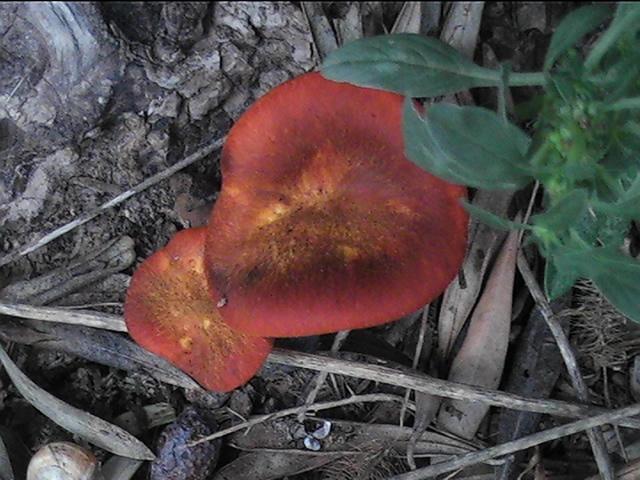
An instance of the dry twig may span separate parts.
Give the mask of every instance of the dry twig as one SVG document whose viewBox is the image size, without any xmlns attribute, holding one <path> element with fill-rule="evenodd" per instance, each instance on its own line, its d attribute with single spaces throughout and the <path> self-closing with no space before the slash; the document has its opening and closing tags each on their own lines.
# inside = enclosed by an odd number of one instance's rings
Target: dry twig
<svg viewBox="0 0 640 480">
<path fill-rule="evenodd" d="M 454 471 L 472 465 L 483 462 L 496 457 L 511 454 L 547 442 L 583 431 L 595 428 L 608 423 L 616 423 L 623 419 L 635 416 L 640 414 L 640 404 L 635 404 L 624 408 L 567 424 L 530 435 L 517 440 L 476 452 L 473 452 L 459 456 L 450 461 L 444 462 L 407 473 L 392 477 L 388 480 L 421 480 L 434 477 L 444 473 Z"/>
<path fill-rule="evenodd" d="M 557 343 L 566 366 L 573 386 L 580 400 L 588 402 L 588 392 L 580 371 L 574 354 L 570 346 L 568 338 L 560 323 L 553 313 L 550 305 L 537 282 L 521 250 L 518 255 L 518 267 L 528 288 L 550 329 Z M 609 457 L 601 429 L 587 429 L 587 434 L 600 472 L 604 480 L 611 480 L 615 479 L 615 473 Z"/>
<path fill-rule="evenodd" d="M 279 349 L 274 349 L 268 358 L 269 362 L 321 371 L 329 371 L 335 373 L 412 389 L 429 394 L 452 398 L 479 401 L 502 407 L 549 414 L 569 418 L 577 418 L 591 416 L 609 412 L 609 410 L 593 406 L 575 404 L 555 400 L 533 399 L 503 392 L 445 381 L 408 369 L 391 368 L 380 365 L 366 364 L 299 352 L 291 352 Z M 619 424 L 631 428 L 640 428 L 640 419 L 623 419 Z"/>
</svg>

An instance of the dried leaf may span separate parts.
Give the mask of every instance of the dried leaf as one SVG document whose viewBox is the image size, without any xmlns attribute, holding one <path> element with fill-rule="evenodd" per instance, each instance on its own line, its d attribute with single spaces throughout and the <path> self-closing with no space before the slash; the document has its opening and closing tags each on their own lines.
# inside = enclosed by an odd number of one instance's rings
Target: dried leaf
<svg viewBox="0 0 640 480">
<path fill-rule="evenodd" d="M 6 447 L 4 441 L 0 435 L 0 480 L 15 480 L 15 478 L 8 452 Z"/>
<path fill-rule="evenodd" d="M 164 359 L 144 349 L 127 337 L 121 334 L 87 327 L 54 323 L 23 320 L 16 320 L 5 317 L 2 321 L 2 327 L 0 335 L 4 339 L 38 347 L 64 351 L 92 361 L 123 370 L 143 372 L 151 375 L 161 381 L 185 388 L 198 390 L 202 389 L 199 384 L 185 373 Z"/>
<path fill-rule="evenodd" d="M 439 348 L 441 358 L 445 359 L 449 354 L 464 324 L 468 318 L 475 304 L 481 288 L 488 264 L 505 237 L 506 233 L 493 228 L 471 216 L 470 224 L 467 256 L 462 268 L 463 278 L 451 283 L 444 295 L 438 322 Z M 479 190 L 471 203 L 476 207 L 486 210 L 495 215 L 504 218 L 513 194 L 512 192 L 489 191 Z"/>
<path fill-rule="evenodd" d="M 140 415 L 136 415 L 133 411 L 128 411 L 114 419 L 113 423 L 127 431 L 133 435 L 141 435 L 145 430 L 168 424 L 176 420 L 176 413 L 174 408 L 168 403 L 156 403 L 158 404 L 147 405 L 142 407 L 143 415 L 143 421 L 140 421 Z"/>
<path fill-rule="evenodd" d="M 31 405 L 60 426 L 103 449 L 115 454 L 141 460 L 151 460 L 156 456 L 140 441 L 122 429 L 100 418 L 67 404 L 39 387 L 21 372 L 2 347 L 0 347 L 0 360 L 15 386 L 22 395 Z"/>
<path fill-rule="evenodd" d="M 323 10 L 320 2 L 312 2 L 306 1 L 301 4 L 304 13 L 307 19 L 312 35 L 315 47 L 318 53 L 318 57 L 321 59 L 325 58 L 328 54 L 338 48 L 338 42 L 329 22 Z"/>
<path fill-rule="evenodd" d="M 450 2 L 450 10 L 445 20 L 441 37 L 441 39 L 452 46 L 457 49 L 468 58 L 473 59 L 476 46 L 485 2 L 481 1 Z"/>
<path fill-rule="evenodd" d="M 337 41 L 338 45 L 343 45 L 359 39 L 363 37 L 363 24 L 361 10 L 361 4 L 358 2 L 348 2 L 349 9 L 344 16 L 334 19 L 333 23 L 336 33 Z"/>
<path fill-rule="evenodd" d="M 264 480 L 274 480 L 312 470 L 327 464 L 344 456 L 343 452 L 319 452 L 288 450 L 281 451 L 253 452 L 241 456 L 221 469 L 213 476 L 213 480 L 232 480 L 241 479 Z"/>
<path fill-rule="evenodd" d="M 513 295 L 513 284 L 516 266 L 519 232 L 511 231 L 505 242 L 488 279 L 486 287 L 470 320 L 469 328 L 464 343 L 453 362 L 449 376 L 449 380 L 460 383 L 493 388 L 497 388 L 501 378 L 509 340 Z M 437 421 L 441 427 L 463 438 L 472 439 L 489 408 L 488 404 L 458 400 L 445 400 Z"/>
<path fill-rule="evenodd" d="M 323 452 L 357 452 L 368 447 L 392 448 L 400 455 L 404 455 L 405 451 L 413 433 L 412 428 L 385 424 L 373 424 L 336 420 L 331 420 L 331 430 L 328 436 L 322 440 L 321 447 Z M 298 444 L 302 447 L 304 438 L 307 433 L 305 428 L 293 417 L 287 417 L 261 423 L 252 427 L 248 434 L 246 430 L 231 434 L 228 438 L 229 444 L 239 449 L 246 450 L 291 450 L 292 445 Z M 429 431 L 423 433 L 416 444 L 415 456 L 448 455 L 456 455 L 466 453 L 475 449 L 474 445 L 434 432 Z"/>
<path fill-rule="evenodd" d="M 406 452 L 409 465 L 412 469 L 418 468 L 415 462 L 416 451 L 420 438 L 423 436 L 426 430 L 436 417 L 442 401 L 442 397 L 434 395 L 427 394 L 423 392 L 415 392 L 416 412 L 412 435 L 407 446 Z"/>
<path fill-rule="evenodd" d="M 129 458 L 120 456 L 114 456 L 107 460 L 100 470 L 101 477 L 105 480 L 130 480 L 137 471 L 143 462 L 139 460 Z"/>
<path fill-rule="evenodd" d="M 401 10 L 392 28 L 390 33 L 420 33 L 421 22 L 422 18 L 423 2 L 412 2 L 406 1 L 403 5 Z"/>
<path fill-rule="evenodd" d="M 0 425 L 0 435 L 8 453 L 11 464 L 13 470 L 14 478 L 19 479 L 25 478 L 28 464 L 33 454 L 33 452 L 27 448 L 23 441 L 23 438 L 14 430 Z M 4 472 L 4 470 L 0 470 L 0 472 Z"/>
</svg>

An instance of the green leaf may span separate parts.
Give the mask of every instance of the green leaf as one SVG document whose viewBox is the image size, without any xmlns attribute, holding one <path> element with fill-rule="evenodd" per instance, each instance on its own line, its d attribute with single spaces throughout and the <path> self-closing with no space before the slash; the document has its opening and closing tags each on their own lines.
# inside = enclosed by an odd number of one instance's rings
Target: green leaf
<svg viewBox="0 0 640 480">
<path fill-rule="evenodd" d="M 613 273 L 594 279 L 595 285 L 606 298 L 622 313 L 640 324 L 640 263 L 633 266 L 629 265 L 623 268 L 616 266 L 618 269 L 614 275 Z"/>
<path fill-rule="evenodd" d="M 491 213 L 468 202 L 467 200 L 463 199 L 462 203 L 465 209 L 472 215 L 488 225 L 494 228 L 502 230 L 523 229 L 530 230 L 532 226 L 522 223 L 513 221 L 499 217 Z"/>
<path fill-rule="evenodd" d="M 565 230 L 571 226 L 576 224 L 583 218 L 587 208 L 587 193 L 581 189 L 576 189 L 558 199 L 554 199 L 553 205 L 543 213 L 536 215 L 532 218 L 532 223 L 537 228 L 543 228 L 550 231 L 556 232 Z"/>
<path fill-rule="evenodd" d="M 632 110 L 640 110 L 640 97 L 634 97 L 632 98 L 624 98 L 614 103 L 604 107 L 604 111 L 609 111 Z"/>
<path fill-rule="evenodd" d="M 578 280 L 579 276 L 573 272 L 560 270 L 557 268 L 553 256 L 547 260 L 544 275 L 544 287 L 546 296 L 551 300 L 557 299 L 569 291 L 574 284 Z"/>
<path fill-rule="evenodd" d="M 640 172 L 635 172 L 635 176 L 624 177 L 619 181 L 622 186 L 620 191 L 617 192 L 617 197 L 615 201 L 611 202 L 599 200 L 594 200 L 592 203 L 595 211 L 611 217 L 618 217 L 625 220 L 636 220 L 640 219 Z"/>
<path fill-rule="evenodd" d="M 530 141 L 529 137 L 514 125 L 504 122 L 492 111 L 478 107 L 464 107 L 443 103 L 433 105 L 428 108 L 425 119 L 415 109 L 411 100 L 406 98 L 403 110 L 403 126 L 405 142 L 405 152 L 408 158 L 425 170 L 449 182 L 489 190 L 516 189 L 525 185 L 531 180 L 525 156 Z"/>
<path fill-rule="evenodd" d="M 566 16 L 557 28 L 551 40 L 547 53 L 544 65 L 544 70 L 547 71 L 551 69 L 558 58 L 569 49 L 575 46 L 578 41 L 585 35 L 593 30 L 612 14 L 610 8 L 605 5 L 591 5 L 579 9 Z"/>
<path fill-rule="evenodd" d="M 618 40 L 625 35 L 634 33 L 640 29 L 640 4 L 633 2 L 620 2 L 613 19 L 609 27 L 601 37 L 589 54 L 585 62 L 585 68 L 589 70 L 595 68 L 598 64 Z"/>
<path fill-rule="evenodd" d="M 614 248 L 593 247 L 588 249 L 566 253 L 555 257 L 558 269 L 566 272 L 575 273 L 582 277 L 591 278 L 598 289 L 619 311 L 633 320 L 640 323 L 640 263 L 636 260 L 621 254 Z"/>
<path fill-rule="evenodd" d="M 500 72 L 483 68 L 470 61 L 454 48 L 443 42 L 436 39 L 414 34 L 396 34 L 380 36 L 358 40 L 330 53 L 324 62 L 321 71 L 322 75 L 331 80 L 352 83 L 359 86 L 388 90 L 412 97 L 429 97 L 447 94 L 474 87 L 497 86 L 500 82 Z"/>
</svg>

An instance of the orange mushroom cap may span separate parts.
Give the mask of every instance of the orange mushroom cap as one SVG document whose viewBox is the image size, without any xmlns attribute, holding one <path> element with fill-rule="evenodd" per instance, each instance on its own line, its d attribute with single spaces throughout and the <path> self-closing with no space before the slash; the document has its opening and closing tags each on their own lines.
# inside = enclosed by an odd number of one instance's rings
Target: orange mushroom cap
<svg viewBox="0 0 640 480">
<path fill-rule="evenodd" d="M 220 313 L 231 328 L 255 335 L 274 337 L 304 336 L 379 325 L 411 313 L 439 296 L 459 271 L 465 253 L 468 216 L 459 201 L 467 193 L 464 187 L 451 185 L 423 171 L 405 157 L 401 121 L 403 98 L 397 94 L 330 81 L 315 72 L 285 82 L 257 101 L 233 126 L 222 151 L 222 188 L 208 225 L 205 253 L 208 278 L 226 301 Z"/>
<path fill-rule="evenodd" d="M 127 294 L 124 311 L 127 327 L 132 338 L 144 348 L 165 358 L 189 374 L 206 388 L 217 391 L 229 391 L 245 383 L 256 373 L 270 352 L 272 345 L 272 339 L 253 336 L 234 331 L 221 319 L 217 304 L 220 298 L 207 283 L 204 267 L 204 252 L 205 228 L 190 228 L 180 232 L 162 249 L 145 260 L 133 275 Z"/>
</svg>

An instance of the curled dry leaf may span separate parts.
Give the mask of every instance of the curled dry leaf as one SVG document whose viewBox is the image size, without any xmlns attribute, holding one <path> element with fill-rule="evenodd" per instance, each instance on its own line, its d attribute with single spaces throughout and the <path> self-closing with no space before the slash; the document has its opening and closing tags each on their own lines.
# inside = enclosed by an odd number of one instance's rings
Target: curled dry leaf
<svg viewBox="0 0 640 480">
<path fill-rule="evenodd" d="M 323 9 L 322 4 L 315 2 L 306 1 L 301 3 L 302 8 L 308 23 L 313 37 L 313 41 L 319 57 L 324 58 L 332 51 L 338 49 L 338 40 L 334 31 Z"/>
<path fill-rule="evenodd" d="M 16 388 L 31 405 L 63 428 L 77 435 L 91 443 L 117 455 L 143 460 L 150 460 L 154 458 L 153 453 L 140 441 L 122 429 L 104 420 L 72 406 L 64 402 L 42 389 L 33 382 L 23 373 L 19 369 L 4 350 L 0 346 L 0 360 Z"/>
<path fill-rule="evenodd" d="M 497 388 L 501 378 L 509 340 L 513 295 L 513 284 L 516 265 L 519 231 L 513 230 L 509 235 L 498 256 L 487 282 L 486 287 L 470 320 L 469 328 L 463 344 L 452 364 L 448 380 L 460 383 L 493 388 Z M 438 416 L 438 422 L 441 427 L 463 438 L 472 439 L 489 408 L 488 404 L 463 400 L 445 400 Z"/>
</svg>

